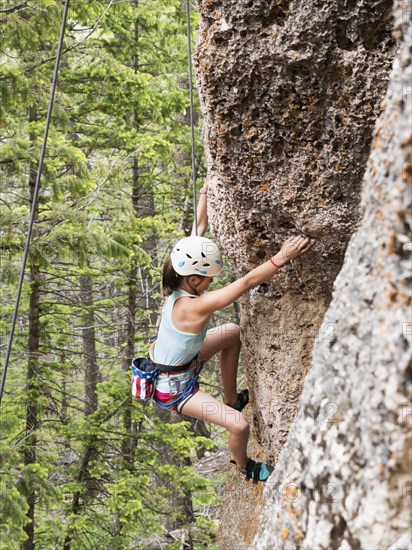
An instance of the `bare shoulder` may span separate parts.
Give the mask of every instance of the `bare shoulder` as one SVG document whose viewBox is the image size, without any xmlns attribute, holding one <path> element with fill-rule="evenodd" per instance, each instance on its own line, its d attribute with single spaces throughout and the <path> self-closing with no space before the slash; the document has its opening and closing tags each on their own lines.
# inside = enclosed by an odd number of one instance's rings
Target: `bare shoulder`
<svg viewBox="0 0 412 550">
<path fill-rule="evenodd" d="M 197 308 L 198 302 L 201 298 L 201 296 L 192 298 L 188 297 L 182 297 L 176 301 L 173 308 L 172 317 L 173 323 L 177 329 L 187 332 L 200 332 L 205 322 L 209 319 L 205 315 L 201 313 L 201 308 Z"/>
<path fill-rule="evenodd" d="M 179 317 L 189 318 L 194 320 L 201 317 L 198 306 L 198 302 L 202 296 L 196 297 L 183 296 L 176 300 L 174 304 L 173 309 L 174 313 Z"/>
<path fill-rule="evenodd" d="M 237 300 L 248 288 L 243 277 L 236 281 L 220 289 L 206 292 L 197 299 L 196 308 L 201 316 L 210 316 L 216 311 L 226 307 Z"/>
</svg>

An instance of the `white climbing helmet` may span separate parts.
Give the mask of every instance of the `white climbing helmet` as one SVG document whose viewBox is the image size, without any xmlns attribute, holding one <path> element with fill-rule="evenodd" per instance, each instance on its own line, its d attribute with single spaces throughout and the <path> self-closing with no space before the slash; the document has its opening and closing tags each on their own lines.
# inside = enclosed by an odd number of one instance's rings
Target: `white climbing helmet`
<svg viewBox="0 0 412 550">
<path fill-rule="evenodd" d="M 221 253 L 217 245 L 211 240 L 204 237 L 196 236 L 191 236 L 179 240 L 174 247 L 171 253 L 171 259 L 174 270 L 180 275 L 186 276 L 191 275 L 198 275 L 212 277 L 220 274 L 223 268 Z"/>
</svg>

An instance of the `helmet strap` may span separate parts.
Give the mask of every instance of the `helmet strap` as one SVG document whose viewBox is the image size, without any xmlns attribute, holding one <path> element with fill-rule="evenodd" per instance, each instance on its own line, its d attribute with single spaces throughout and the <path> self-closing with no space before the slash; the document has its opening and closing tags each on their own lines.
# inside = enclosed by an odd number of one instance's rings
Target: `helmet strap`
<svg viewBox="0 0 412 550">
<path fill-rule="evenodd" d="M 189 279 L 190 275 L 187 279 L 187 282 L 190 287 L 194 293 L 198 296 L 199 296 L 198 292 L 197 291 L 197 287 L 203 282 L 201 281 L 196 285 L 192 285 L 192 284 Z"/>
<path fill-rule="evenodd" d="M 197 285 L 193 286 L 195 285 L 192 285 L 189 281 L 189 284 L 192 289 L 197 296 L 199 296 L 198 291 L 197 293 L 197 288 L 201 283 L 200 281 Z"/>
</svg>

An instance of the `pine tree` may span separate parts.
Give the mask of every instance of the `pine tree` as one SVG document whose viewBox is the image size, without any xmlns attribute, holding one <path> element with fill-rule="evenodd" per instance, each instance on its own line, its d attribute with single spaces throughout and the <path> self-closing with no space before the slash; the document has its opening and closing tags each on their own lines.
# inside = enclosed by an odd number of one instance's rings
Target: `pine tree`
<svg viewBox="0 0 412 550">
<path fill-rule="evenodd" d="M 180 160 L 187 157 L 190 146 L 188 127 L 181 123 L 188 105 L 187 91 L 179 86 L 186 74 L 186 45 L 184 12 L 177 1 L 112 3 L 106 16 L 107 2 L 97 1 L 72 3 L 30 255 L 2 413 L 0 445 L 3 495 L 7 494 L 0 521 L 5 549 L 23 541 L 23 547 L 124 548 L 127 542 L 159 530 L 171 513 L 170 495 L 181 493 L 190 498 L 194 489 L 205 485 L 188 466 L 195 447 L 209 444 L 203 437 L 193 437 L 189 423 L 169 424 L 129 398 L 129 367 L 132 355 L 147 352 L 147 336 L 152 330 L 160 304 L 159 271 L 171 235 L 184 215 L 191 168 Z M 30 204 L 30 194 L 41 142 L 62 8 L 58 0 L 39 0 L 34 4 L 0 13 L 7 21 L 1 31 L 6 53 L 0 74 L 2 135 L 1 168 L 2 276 L 6 282 L 0 313 L 3 335 L 7 334 Z"/>
</svg>

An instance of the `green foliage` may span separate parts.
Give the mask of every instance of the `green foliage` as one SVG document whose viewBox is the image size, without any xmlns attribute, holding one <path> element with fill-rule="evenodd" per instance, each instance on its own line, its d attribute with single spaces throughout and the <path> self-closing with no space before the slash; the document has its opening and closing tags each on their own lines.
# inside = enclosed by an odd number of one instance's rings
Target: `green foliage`
<svg viewBox="0 0 412 550">
<path fill-rule="evenodd" d="M 160 283 L 161 264 L 179 226 L 190 227 L 185 202 L 190 195 L 190 132 L 187 123 L 188 96 L 185 12 L 179 0 L 112 2 L 91 0 L 71 3 L 57 91 L 41 183 L 40 194 L 3 405 L 0 411 L 0 548 L 16 548 L 24 541 L 30 499 L 35 502 L 35 544 L 40 548 L 126 548 L 135 541 L 163 531 L 168 524 L 198 524 L 207 547 L 213 547 L 212 524 L 203 517 L 189 517 L 176 502 L 190 499 L 195 509 L 216 504 L 210 482 L 195 474 L 192 465 L 199 450 L 213 447 L 213 440 L 198 436 L 187 422 L 170 422 L 152 408 L 130 402 L 129 371 L 130 337 L 137 353 L 147 351 L 147 337 L 153 330 L 161 300 Z M 4 345 L 10 324 L 30 209 L 30 201 L 41 147 L 63 6 L 59 0 L 36 0 L 2 15 L 0 83 L 0 224 L 1 282 L 0 329 Z M 99 374 L 93 392 L 86 384 L 93 353 Z M 92 286 L 91 301 L 86 303 L 81 281 L 85 276 Z M 201 161 L 200 132 L 196 132 L 198 156 Z M 37 288 L 40 296 L 38 309 L 32 304 Z M 19 3 L 6 2 L 7 9 Z M 91 412 L 86 406 L 94 399 Z"/>
<path fill-rule="evenodd" d="M 0 439 L 0 531 L 2 535 L 0 538 L 0 549 L 5 550 L 13 547 L 26 538 L 22 528 L 25 522 L 25 517 L 27 510 L 27 504 L 23 494 L 17 485 L 21 474 L 21 465 L 16 447 L 16 443 L 21 435 L 21 423 L 24 418 L 19 404 L 14 404 L 10 403 L 6 406 L 2 405 L 0 408 L 0 434 L 7 434 Z"/>
</svg>

